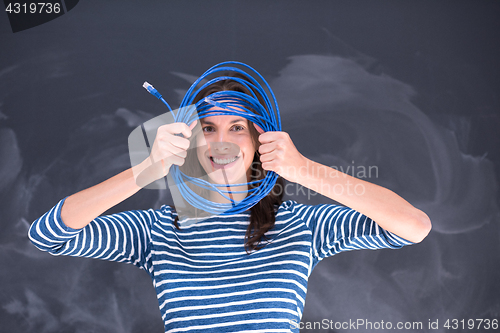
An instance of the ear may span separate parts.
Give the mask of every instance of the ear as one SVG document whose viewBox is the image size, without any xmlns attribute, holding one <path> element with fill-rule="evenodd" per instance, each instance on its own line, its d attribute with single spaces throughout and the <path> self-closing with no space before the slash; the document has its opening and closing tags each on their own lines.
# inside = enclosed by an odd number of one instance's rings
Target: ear
<svg viewBox="0 0 500 333">
<path fill-rule="evenodd" d="M 254 126 L 258 132 L 260 134 L 264 133 L 264 130 L 259 126 L 254 123 L 253 124 Z"/>
</svg>

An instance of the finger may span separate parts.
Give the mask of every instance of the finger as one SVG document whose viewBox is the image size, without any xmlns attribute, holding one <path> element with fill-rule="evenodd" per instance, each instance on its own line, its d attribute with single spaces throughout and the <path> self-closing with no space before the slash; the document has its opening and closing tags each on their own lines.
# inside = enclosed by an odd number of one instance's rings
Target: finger
<svg viewBox="0 0 500 333">
<path fill-rule="evenodd" d="M 188 139 L 177 136 L 171 136 L 168 138 L 166 138 L 162 140 L 162 141 L 167 143 L 174 147 L 180 148 L 181 149 L 186 150 L 188 149 L 190 145 L 190 141 Z"/>
<path fill-rule="evenodd" d="M 272 162 L 264 162 L 266 163 L 262 163 L 261 166 L 265 171 L 274 171 L 274 163 Z"/>
<path fill-rule="evenodd" d="M 189 138 L 192 134 L 191 130 L 187 124 L 180 122 L 176 122 L 178 123 L 173 123 L 168 125 L 160 126 L 159 130 L 166 130 L 168 133 L 173 134 L 182 134 L 185 138 Z"/>
<path fill-rule="evenodd" d="M 259 135 L 259 142 L 264 143 L 266 143 L 278 140 L 279 139 L 282 137 L 282 132 L 274 131 L 268 131 Z"/>
<path fill-rule="evenodd" d="M 164 156 L 171 156 L 175 155 L 184 158 L 187 156 L 187 152 L 186 150 L 171 146 L 166 149 L 166 155 Z"/>
<path fill-rule="evenodd" d="M 201 126 L 198 126 L 198 120 L 194 120 L 189 127 L 191 130 L 191 134 L 190 138 L 194 136 L 196 136 L 202 132 L 202 130 Z"/>
<path fill-rule="evenodd" d="M 189 124 L 189 129 L 192 131 L 196 125 L 197 124 L 197 120 L 194 120 L 191 124 L 190 126 Z"/>
<path fill-rule="evenodd" d="M 182 166 L 184 164 L 185 160 L 185 158 L 180 157 L 176 155 L 172 155 L 172 156 L 168 158 L 168 162 L 166 163 L 170 163 L 175 165 Z"/>
<path fill-rule="evenodd" d="M 276 144 L 272 143 L 261 144 L 258 150 L 261 155 L 270 153 L 276 149 Z"/>
<path fill-rule="evenodd" d="M 180 126 L 180 132 L 176 133 L 177 134 L 181 134 L 185 137 L 183 138 L 187 138 L 191 137 L 192 133 L 192 129 L 187 124 L 183 123 L 181 123 L 185 126 Z"/>
<path fill-rule="evenodd" d="M 276 159 L 277 155 L 277 153 L 273 151 L 273 152 L 268 153 L 264 154 L 261 154 L 260 159 L 261 163 L 273 161 Z"/>
<path fill-rule="evenodd" d="M 166 141 L 168 142 L 160 142 L 158 146 L 160 154 L 161 154 L 162 158 L 172 155 L 177 155 L 183 157 L 187 156 L 187 150 L 184 148 L 175 146 L 170 142 Z"/>
<path fill-rule="evenodd" d="M 257 124 L 253 123 L 254 126 L 258 132 L 260 134 L 264 133 L 264 130 L 259 126 Z"/>
</svg>

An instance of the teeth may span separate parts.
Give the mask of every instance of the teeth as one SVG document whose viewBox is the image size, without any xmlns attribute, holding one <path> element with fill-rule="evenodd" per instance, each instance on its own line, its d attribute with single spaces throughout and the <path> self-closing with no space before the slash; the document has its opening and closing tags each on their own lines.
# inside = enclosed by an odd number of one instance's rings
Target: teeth
<svg viewBox="0 0 500 333">
<path fill-rule="evenodd" d="M 236 156 L 230 159 L 220 159 L 213 157 L 212 158 L 212 159 L 215 163 L 221 165 L 225 165 L 234 162 L 237 158 Z"/>
</svg>

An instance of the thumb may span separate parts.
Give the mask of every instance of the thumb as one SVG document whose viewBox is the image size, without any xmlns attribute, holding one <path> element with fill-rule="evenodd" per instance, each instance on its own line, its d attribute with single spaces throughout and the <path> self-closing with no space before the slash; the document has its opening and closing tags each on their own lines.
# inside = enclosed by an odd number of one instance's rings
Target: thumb
<svg viewBox="0 0 500 333">
<path fill-rule="evenodd" d="M 258 132 L 260 134 L 264 133 L 264 130 L 259 126 L 257 124 L 253 123 L 254 126 Z"/>
<path fill-rule="evenodd" d="M 194 120 L 193 123 L 192 122 L 190 126 L 189 124 L 189 129 L 192 130 L 193 130 L 193 129 L 196 125 L 197 124 L 197 120 Z"/>
</svg>

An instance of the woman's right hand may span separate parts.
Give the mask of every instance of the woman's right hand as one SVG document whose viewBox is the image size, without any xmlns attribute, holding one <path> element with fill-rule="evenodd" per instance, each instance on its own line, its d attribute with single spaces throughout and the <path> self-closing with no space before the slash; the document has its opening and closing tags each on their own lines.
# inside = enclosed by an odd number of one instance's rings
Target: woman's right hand
<svg viewBox="0 0 500 333">
<path fill-rule="evenodd" d="M 196 120 L 189 126 L 184 123 L 179 122 L 161 126 L 158 128 L 156 137 L 152 148 L 150 157 L 155 164 L 158 162 L 162 162 L 164 170 L 162 177 L 166 176 L 171 165 L 183 166 L 187 154 L 187 150 L 190 145 L 190 140 L 188 140 L 192 135 L 192 130 L 196 125 L 197 121 Z M 180 133 L 183 136 L 179 136 Z"/>
<path fill-rule="evenodd" d="M 189 139 L 192 135 L 192 131 L 197 123 L 197 119 L 189 126 L 184 123 L 178 122 L 160 126 L 157 131 L 156 137 L 151 150 L 150 156 L 144 163 L 148 166 L 137 178 L 137 184 L 142 187 L 146 186 L 150 183 L 167 175 L 169 170 L 172 165 L 183 166 L 190 143 Z"/>
<path fill-rule="evenodd" d="M 96 185 L 76 193 L 66 198 L 61 211 L 61 217 L 66 226 L 76 229 L 82 228 L 109 209 L 125 200 L 152 182 L 165 176 L 172 164 L 183 165 L 190 143 L 188 138 L 192 136 L 192 129 L 195 127 L 197 120 L 188 127 L 185 123 L 176 123 L 160 126 L 157 131 L 157 135 L 149 157 L 141 163 L 114 176 Z M 181 133 L 184 137 L 175 135 Z"/>
</svg>

